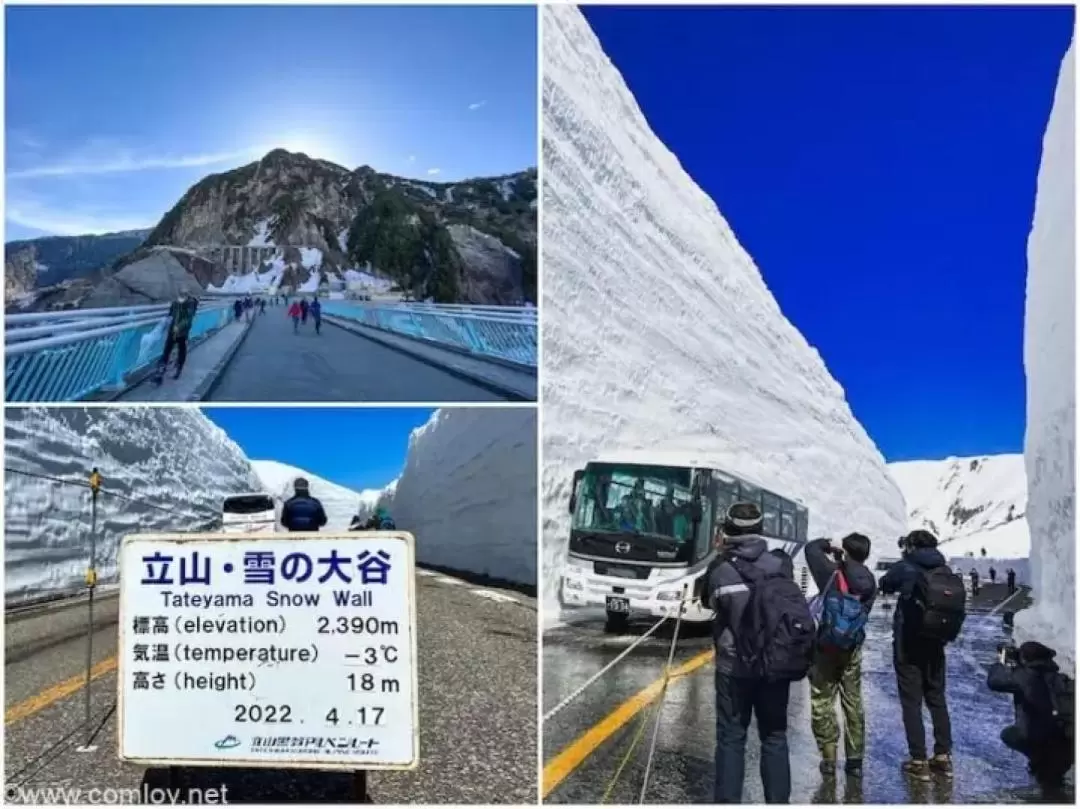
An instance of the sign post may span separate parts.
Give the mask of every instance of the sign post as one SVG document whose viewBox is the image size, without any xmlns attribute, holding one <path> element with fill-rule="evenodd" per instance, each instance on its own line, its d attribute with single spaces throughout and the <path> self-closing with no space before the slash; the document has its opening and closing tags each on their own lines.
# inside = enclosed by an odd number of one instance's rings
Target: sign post
<svg viewBox="0 0 1080 809">
<path fill-rule="evenodd" d="M 130 536 L 123 541 L 120 554 L 120 622 L 118 688 L 119 758 L 149 766 L 218 766 L 352 770 L 413 770 L 419 761 L 414 538 L 406 532 L 162 535 Z"/>
<path fill-rule="evenodd" d="M 89 557 L 85 580 L 87 587 L 87 629 L 86 678 L 84 688 L 84 719 L 86 738 L 85 744 L 77 747 L 76 752 L 94 752 L 98 748 L 92 743 L 95 732 L 92 723 L 92 693 L 91 689 L 93 660 L 94 612 L 94 597 L 97 580 L 96 557 L 97 505 L 102 482 L 102 478 L 97 467 L 94 467 L 89 478 L 89 485 L 91 492 L 91 523 L 89 537 Z"/>
</svg>

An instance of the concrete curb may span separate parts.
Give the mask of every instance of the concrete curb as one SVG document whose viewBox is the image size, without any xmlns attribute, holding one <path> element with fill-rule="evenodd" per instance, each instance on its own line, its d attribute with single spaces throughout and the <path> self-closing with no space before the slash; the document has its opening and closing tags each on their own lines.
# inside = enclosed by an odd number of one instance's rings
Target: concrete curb
<svg viewBox="0 0 1080 809">
<path fill-rule="evenodd" d="M 324 315 L 322 320 L 355 335 L 370 340 L 451 375 L 464 380 L 505 398 L 510 401 L 536 402 L 538 397 L 504 385 L 470 371 L 443 364 L 419 352 L 415 352 L 391 341 L 382 339 L 371 332 L 376 330 L 354 324 L 336 316 Z M 443 346 L 429 341 L 424 341 L 394 333 L 394 336 L 412 340 L 420 345 L 426 345 L 443 350 L 450 350 Z M 500 360 L 492 363 L 520 371 L 521 367 Z M 460 350 L 452 351 L 474 359 L 481 359 Z M 489 361 L 485 357 L 482 361 Z"/>
<path fill-rule="evenodd" d="M 206 401 L 223 377 L 225 371 L 246 339 L 253 327 L 255 322 L 254 318 L 248 324 L 241 335 L 233 344 L 207 376 L 199 384 L 187 401 L 192 402 Z"/>
</svg>

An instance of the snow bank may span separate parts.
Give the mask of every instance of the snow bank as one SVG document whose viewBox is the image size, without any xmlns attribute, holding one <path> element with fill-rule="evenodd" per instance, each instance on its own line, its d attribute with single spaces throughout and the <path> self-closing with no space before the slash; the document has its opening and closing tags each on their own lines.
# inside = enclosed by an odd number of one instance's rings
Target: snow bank
<svg viewBox="0 0 1080 809">
<path fill-rule="evenodd" d="M 374 502 L 381 490 L 367 490 L 360 492 L 332 482 L 298 467 L 274 461 L 264 460 L 253 460 L 251 465 L 261 484 L 260 488 L 285 500 L 293 496 L 295 478 L 302 477 L 308 480 L 311 495 L 321 501 L 329 519 L 324 531 L 347 530 L 353 517 L 365 508 L 366 502 Z"/>
<path fill-rule="evenodd" d="M 469 571 L 524 584 L 536 585 L 536 410 L 529 408 L 457 408 L 438 410 L 426 424 L 412 432 L 406 464 L 392 497 L 392 510 L 397 526 L 416 535 L 418 562 Z"/>
<path fill-rule="evenodd" d="M 1035 600 L 1033 608 L 1016 615 L 1017 633 L 1052 645 L 1070 666 L 1075 665 L 1075 492 L 1074 469 L 1075 416 L 1075 218 L 1074 185 L 1075 157 L 1074 58 L 1071 44 L 1062 64 L 1052 110 L 1044 139 L 1032 230 L 1029 237 L 1024 353 L 1027 382 L 1027 425 L 1025 455 L 1029 492 L 1028 521 L 1031 533 L 1031 575 Z"/>
<path fill-rule="evenodd" d="M 841 390 L 816 352 L 782 314 L 759 272 L 717 209 L 651 131 L 638 106 L 579 11 L 569 6 L 546 6 L 544 12 L 544 382 L 543 563 L 545 621 L 557 621 L 556 589 L 569 523 L 567 508 L 574 470 L 603 450 L 680 447 L 709 457 L 784 494 L 801 498 L 809 507 L 812 535 L 860 530 L 877 540 L 874 556 L 895 553 L 895 540 L 905 528 L 905 504 L 878 450 L 854 418 Z"/>
<path fill-rule="evenodd" d="M 96 552 L 100 581 L 115 580 L 118 545 L 123 536 L 139 532 L 216 530 L 220 525 L 221 504 L 225 495 L 259 490 L 258 483 L 238 445 L 197 410 L 176 408 L 136 408 L 115 406 L 106 408 L 7 408 L 5 428 L 5 465 L 31 474 L 5 473 L 5 593 L 8 604 L 52 592 L 64 591 L 82 586 L 89 556 L 91 513 L 89 488 L 30 477 L 34 475 L 84 482 L 95 465 L 104 477 L 103 490 L 123 497 L 105 493 L 99 495 Z"/>
</svg>

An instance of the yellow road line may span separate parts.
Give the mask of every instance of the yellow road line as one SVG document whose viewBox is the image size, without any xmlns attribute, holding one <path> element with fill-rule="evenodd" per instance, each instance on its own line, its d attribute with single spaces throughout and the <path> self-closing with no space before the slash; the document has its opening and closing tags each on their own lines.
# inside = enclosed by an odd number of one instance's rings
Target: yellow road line
<svg viewBox="0 0 1080 809">
<path fill-rule="evenodd" d="M 55 703 L 81 690 L 85 685 L 87 680 L 85 672 L 75 676 L 47 688 L 38 694 L 14 705 L 5 711 L 5 725 L 22 720 Z M 115 655 L 95 664 L 90 670 L 90 681 L 95 680 L 117 669 L 118 659 Z"/>
<path fill-rule="evenodd" d="M 663 688 L 664 679 L 660 678 L 627 700 L 570 744 L 544 766 L 542 781 L 542 798 L 546 799 L 551 792 L 576 769 L 604 742 L 630 721 L 643 709 L 659 696 Z M 710 650 L 700 653 L 671 671 L 671 680 L 686 676 L 713 660 L 714 652 Z"/>
</svg>

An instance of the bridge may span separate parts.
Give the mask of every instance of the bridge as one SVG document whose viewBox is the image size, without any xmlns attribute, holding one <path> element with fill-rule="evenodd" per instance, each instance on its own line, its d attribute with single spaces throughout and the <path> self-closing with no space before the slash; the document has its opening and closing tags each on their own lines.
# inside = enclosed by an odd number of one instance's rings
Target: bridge
<svg viewBox="0 0 1080 809">
<path fill-rule="evenodd" d="M 189 336 L 187 361 L 180 377 L 174 380 L 171 371 L 159 385 L 152 379 L 164 347 L 168 321 L 168 305 L 144 306 L 8 315 L 5 325 L 5 389 L 8 403 L 99 401 L 153 402 L 208 401 L 338 401 L 421 402 L 535 401 L 537 396 L 537 316 L 534 308 L 439 304 L 324 300 L 322 329 L 317 334 L 311 317 L 295 331 L 282 300 L 238 319 L 232 314 L 236 295 L 218 294 L 203 297 Z"/>
</svg>

